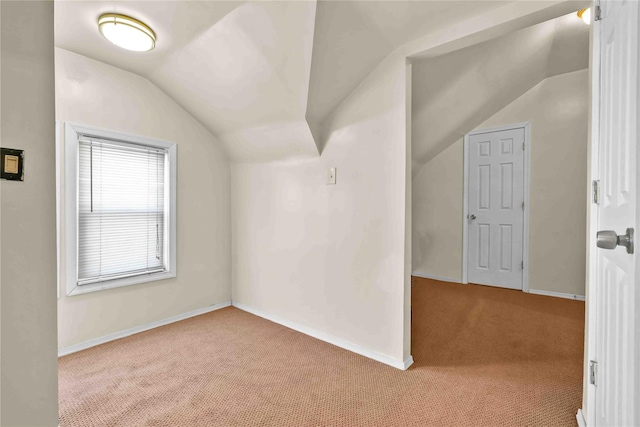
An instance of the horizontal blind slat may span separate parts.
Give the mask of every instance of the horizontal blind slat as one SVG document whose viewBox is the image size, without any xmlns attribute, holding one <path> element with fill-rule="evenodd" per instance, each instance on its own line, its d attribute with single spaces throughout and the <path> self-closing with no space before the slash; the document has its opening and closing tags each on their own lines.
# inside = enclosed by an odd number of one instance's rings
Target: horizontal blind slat
<svg viewBox="0 0 640 427">
<path fill-rule="evenodd" d="M 78 239 L 78 285 L 151 272 L 162 271 L 165 267 L 165 181 L 166 151 L 156 148 L 90 138 L 83 136 L 79 144 Z"/>
</svg>

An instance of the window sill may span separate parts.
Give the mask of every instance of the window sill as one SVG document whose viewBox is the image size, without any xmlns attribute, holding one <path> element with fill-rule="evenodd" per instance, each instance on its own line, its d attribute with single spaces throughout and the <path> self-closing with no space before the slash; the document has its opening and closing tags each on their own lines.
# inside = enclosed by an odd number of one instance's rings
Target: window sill
<svg viewBox="0 0 640 427">
<path fill-rule="evenodd" d="M 78 286 L 76 283 L 70 286 L 67 291 L 67 296 L 72 296 L 116 288 L 157 281 L 176 277 L 176 271 L 166 271 L 163 272 L 117 279 L 103 282 Z"/>
</svg>

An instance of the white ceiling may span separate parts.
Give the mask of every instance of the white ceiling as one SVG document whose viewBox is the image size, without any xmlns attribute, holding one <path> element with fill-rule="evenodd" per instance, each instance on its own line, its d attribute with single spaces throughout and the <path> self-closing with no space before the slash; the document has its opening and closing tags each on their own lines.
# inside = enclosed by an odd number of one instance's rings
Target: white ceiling
<svg viewBox="0 0 640 427">
<path fill-rule="evenodd" d="M 588 68 L 589 48 L 589 27 L 577 18 L 575 12 L 492 40 L 436 57 L 413 62 L 412 133 L 412 148 L 413 172 L 415 177 L 421 167 L 445 149 L 546 78 L 556 75 Z"/>
<path fill-rule="evenodd" d="M 55 1 L 55 42 L 57 46 L 144 76 L 148 76 L 165 61 L 169 55 L 179 50 L 194 38 L 207 30 L 230 12 L 244 4 L 244 2 L 226 1 L 207 2 L 187 1 Z M 119 13 L 132 16 L 146 23 L 152 27 L 157 37 L 156 48 L 149 52 L 131 52 L 116 47 L 101 36 L 97 28 L 97 19 L 101 14 L 110 12 Z"/>
<path fill-rule="evenodd" d="M 231 158 L 238 160 L 263 160 L 317 155 L 321 141 L 314 141 L 307 119 L 317 126 L 387 54 L 409 40 L 506 3 L 498 1 L 330 1 L 272 2 L 175 1 L 56 1 L 55 28 L 56 46 L 101 61 L 146 77 L 168 94 L 221 140 Z M 129 52 L 113 46 L 99 35 L 96 25 L 97 16 L 108 11 L 130 15 L 150 25 L 157 34 L 157 48 L 145 53 Z"/>
<path fill-rule="evenodd" d="M 297 156 L 316 156 L 318 152 L 310 132 L 302 133 L 292 132 L 290 125 L 297 129 L 306 127 L 305 114 L 309 81 L 315 12 L 315 2 L 268 2 L 246 3 L 232 11 L 214 25 L 168 56 L 164 63 L 149 75 L 150 79 L 218 136 L 233 159 L 276 159 L 287 153 Z M 283 129 L 278 138 L 267 139 L 258 133 L 246 131 L 255 128 Z"/>
<path fill-rule="evenodd" d="M 314 1 L 260 1 L 256 2 L 226 1 L 56 1 L 55 6 L 55 46 L 137 73 L 153 82 L 218 137 L 232 159 L 245 161 L 317 156 L 323 141 L 314 140 L 311 129 L 317 129 L 335 107 L 394 49 L 418 37 L 505 5 L 506 1 Z M 129 52 L 112 45 L 98 34 L 96 18 L 107 11 L 130 15 L 150 25 L 157 34 L 156 49 L 146 53 Z M 570 46 L 559 40 L 550 48 L 561 56 L 566 54 Z"/>
<path fill-rule="evenodd" d="M 375 67 L 378 63 L 396 48 L 422 35 L 440 30 L 456 22 L 460 22 L 477 14 L 506 5 L 506 1 L 448 1 L 319 1 L 317 7 L 309 99 L 307 117 L 315 121 L 322 121 Z"/>
<path fill-rule="evenodd" d="M 216 135 L 225 146 L 230 157 L 240 160 L 265 160 L 291 156 L 317 156 L 318 151 L 305 120 L 315 16 L 315 2 L 205 2 L 191 1 L 139 2 L 56 2 L 56 46 L 133 72 L 149 79 Z M 150 25 L 157 34 L 156 49 L 143 53 L 128 52 L 110 44 L 97 32 L 96 18 L 104 12 L 115 12 L 130 15 Z M 259 130 L 270 130 L 269 136 L 262 135 Z"/>
</svg>

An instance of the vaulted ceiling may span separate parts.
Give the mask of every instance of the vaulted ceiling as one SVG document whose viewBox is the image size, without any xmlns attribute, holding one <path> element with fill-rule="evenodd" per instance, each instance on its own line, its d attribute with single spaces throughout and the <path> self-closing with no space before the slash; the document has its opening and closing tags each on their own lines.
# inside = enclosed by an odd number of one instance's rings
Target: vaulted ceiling
<svg viewBox="0 0 640 427">
<path fill-rule="evenodd" d="M 436 31 L 480 13 L 505 5 L 505 1 L 306 1 L 302 2 L 144 1 L 56 1 L 55 26 L 56 46 L 141 75 L 158 86 L 218 137 L 232 159 L 245 161 L 317 156 L 322 143 L 319 128 L 329 114 L 385 56 L 404 43 L 432 31 Z M 130 15 L 150 25 L 158 35 L 156 49 L 146 53 L 129 52 L 114 46 L 100 36 L 96 24 L 97 17 L 108 12 Z"/>
<path fill-rule="evenodd" d="M 443 55 L 417 61 L 413 65 L 412 130 L 412 167 L 414 177 L 424 164 L 546 78 L 557 75 L 588 68 L 589 60 L 589 27 L 577 18 L 575 12 L 494 39 Z"/>
</svg>

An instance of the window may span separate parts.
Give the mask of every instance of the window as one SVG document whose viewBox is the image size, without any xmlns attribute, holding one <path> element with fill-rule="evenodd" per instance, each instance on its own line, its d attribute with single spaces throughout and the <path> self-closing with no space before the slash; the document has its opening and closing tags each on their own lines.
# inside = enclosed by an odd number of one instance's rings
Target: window
<svg viewBox="0 0 640 427">
<path fill-rule="evenodd" d="M 71 124 L 65 127 L 66 213 L 67 294 L 72 295 L 167 278 L 176 276 L 175 224 L 176 176 L 176 144 Z"/>
</svg>

